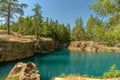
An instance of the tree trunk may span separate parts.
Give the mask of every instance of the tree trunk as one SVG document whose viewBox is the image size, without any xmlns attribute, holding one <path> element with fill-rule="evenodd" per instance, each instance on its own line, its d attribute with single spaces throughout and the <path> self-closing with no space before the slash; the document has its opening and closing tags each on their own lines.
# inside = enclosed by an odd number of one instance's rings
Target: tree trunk
<svg viewBox="0 0 120 80">
<path fill-rule="evenodd" d="M 10 10 L 11 4 L 9 2 L 8 7 L 8 16 L 7 23 L 8 31 L 8 35 L 10 35 Z M 11 0 L 10 1 L 11 3 Z"/>
</svg>

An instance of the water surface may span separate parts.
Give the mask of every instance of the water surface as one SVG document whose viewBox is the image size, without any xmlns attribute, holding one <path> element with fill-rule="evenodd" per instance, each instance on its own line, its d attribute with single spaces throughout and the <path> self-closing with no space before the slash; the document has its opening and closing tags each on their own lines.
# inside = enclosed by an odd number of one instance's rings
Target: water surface
<svg viewBox="0 0 120 80">
<path fill-rule="evenodd" d="M 119 67 L 117 68 L 120 69 L 120 53 L 104 53 L 106 52 L 102 53 L 92 53 L 76 51 L 70 51 L 67 49 L 60 49 L 50 53 L 37 55 L 26 59 L 23 59 L 11 62 L 4 63 L 0 63 L 0 76 L 4 76 L 8 75 L 9 72 L 12 68 L 17 62 L 34 62 L 39 70 L 39 71 L 41 75 L 42 80 L 50 80 L 51 77 L 58 76 L 62 74 L 62 73 L 69 74 L 78 74 L 76 73 L 82 74 L 86 74 L 90 76 L 101 76 L 104 72 L 108 71 L 109 68 L 114 64 L 115 64 Z"/>
</svg>

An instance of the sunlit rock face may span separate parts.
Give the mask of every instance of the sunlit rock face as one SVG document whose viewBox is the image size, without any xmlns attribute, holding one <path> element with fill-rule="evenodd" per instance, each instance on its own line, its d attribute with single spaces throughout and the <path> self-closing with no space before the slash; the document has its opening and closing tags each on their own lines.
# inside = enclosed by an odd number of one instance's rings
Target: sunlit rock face
<svg viewBox="0 0 120 80">
<path fill-rule="evenodd" d="M 23 58 L 26 58 L 34 55 L 34 53 L 44 53 L 52 51 L 54 51 L 54 42 L 53 40 L 49 38 L 45 38 L 33 36 L 27 35 L 29 36 L 24 36 L 20 34 L 13 32 L 11 32 L 11 35 L 7 35 L 7 31 L 4 31 L 0 30 L 0 62 L 4 62 L 11 61 Z"/>
<path fill-rule="evenodd" d="M 73 50 L 83 51 L 92 52 L 120 52 L 120 48 L 118 47 L 109 47 L 102 45 L 102 44 L 91 41 L 75 41 L 71 42 L 68 48 L 68 49 Z"/>
<path fill-rule="evenodd" d="M 24 63 L 20 62 L 16 64 L 10 72 L 7 78 L 5 79 L 8 80 L 40 80 L 40 77 L 39 72 L 35 64 L 30 62 L 28 63 Z"/>
<path fill-rule="evenodd" d="M 106 47 L 102 45 L 94 42 L 92 41 L 73 41 L 75 42 L 71 42 L 68 48 L 68 49 L 73 50 L 85 51 L 92 52 L 103 52 L 104 51 L 103 48 Z"/>
</svg>

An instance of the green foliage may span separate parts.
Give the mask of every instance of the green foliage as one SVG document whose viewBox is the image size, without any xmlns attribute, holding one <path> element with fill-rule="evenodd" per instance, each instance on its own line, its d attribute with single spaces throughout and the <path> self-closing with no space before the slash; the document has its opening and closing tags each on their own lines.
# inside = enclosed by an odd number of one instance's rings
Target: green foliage
<svg viewBox="0 0 120 80">
<path fill-rule="evenodd" d="M 70 39 L 71 35 L 70 37 L 71 33 L 70 34 L 71 30 L 70 32 L 70 26 L 68 23 L 67 25 L 61 24 L 56 20 L 57 21 L 53 21 L 51 18 L 50 22 L 48 18 L 47 17 L 45 21 L 43 21 L 43 18 L 41 12 L 42 14 L 41 10 L 41 6 L 37 3 L 38 4 L 35 4 L 33 9 L 32 9 L 34 13 L 34 15 L 30 16 L 24 17 L 21 15 L 16 22 L 12 23 L 11 23 L 10 27 L 11 26 L 10 30 L 21 33 L 21 34 L 26 35 L 34 35 L 44 37 L 48 37 L 52 38 L 56 41 L 59 41 L 65 43 L 63 42 L 68 42 L 72 39 Z M 7 24 L 1 24 L 0 27 L 1 30 L 7 30 Z M 22 8 L 23 9 L 25 5 L 26 4 L 20 4 L 22 5 L 20 10 L 23 12 Z M 4 2 L 0 3 L 3 4 L 3 3 Z M 13 7 L 13 5 L 10 6 Z M 16 1 L 15 3 L 17 3 Z"/>
<path fill-rule="evenodd" d="M 90 15 L 90 19 L 89 17 L 86 28 L 86 39 L 89 40 L 93 40 L 94 34 L 94 28 L 95 24 L 94 26 L 95 20 L 93 16 L 94 15 Z"/>
<path fill-rule="evenodd" d="M 18 16 L 15 14 L 18 14 L 23 15 L 24 13 L 23 9 L 27 7 L 27 4 L 22 3 L 20 4 L 19 5 L 18 0 L 0 0 L 0 17 L 4 18 L 6 21 L 8 29 L 8 35 L 10 35 L 10 23 L 14 21 L 11 21 L 16 17 L 14 16 Z"/>
<path fill-rule="evenodd" d="M 103 26 L 103 22 L 99 19 L 97 17 L 93 17 L 93 15 L 90 15 L 90 19 L 89 17 L 86 28 L 86 40 L 96 41 L 100 42 L 98 41 L 104 41 L 103 38 L 104 40 L 105 28 Z"/>
<path fill-rule="evenodd" d="M 114 25 L 118 25 L 120 21 L 120 17 L 119 19 L 120 16 L 120 12 L 118 12 L 118 13 L 111 16 L 110 16 L 109 20 L 109 24 L 114 27 L 116 26 Z"/>
<path fill-rule="evenodd" d="M 109 71 L 104 73 L 103 76 L 103 78 L 115 78 L 120 76 L 120 70 L 117 70 L 117 67 L 114 63 L 110 68 L 110 70 Z"/>
<path fill-rule="evenodd" d="M 103 16 L 110 15 L 115 14 L 117 14 L 115 13 L 120 11 L 120 7 L 119 4 L 120 6 L 120 1 L 118 0 L 93 0 L 95 1 L 91 4 L 89 6 L 90 9 L 94 10 L 94 13 L 95 11 L 98 15 Z"/>
<path fill-rule="evenodd" d="M 59 77 L 63 78 L 66 77 L 66 76 L 63 72 Z"/>
<path fill-rule="evenodd" d="M 83 27 L 83 22 L 81 17 L 76 19 L 76 24 L 72 31 L 72 40 L 78 41 L 85 40 L 85 31 Z"/>
<path fill-rule="evenodd" d="M 119 30 L 120 30 L 119 28 L 120 24 L 119 26 L 120 18 L 119 20 L 120 12 L 120 0 L 93 0 L 95 1 L 91 4 L 89 4 L 89 8 L 93 10 L 95 12 L 100 16 L 108 16 L 107 19 L 108 17 L 108 21 L 103 23 L 103 22 L 96 17 L 95 19 L 92 15 L 91 15 L 89 19 L 88 20 L 86 28 L 86 32 L 87 40 L 92 40 L 100 42 L 104 42 L 108 44 L 105 44 L 109 46 L 114 46 L 116 44 L 120 42 L 120 38 L 119 34 L 120 36 Z"/>
<path fill-rule="evenodd" d="M 39 35 L 38 31 L 41 31 L 42 23 L 42 18 L 41 11 L 41 7 L 38 3 L 36 4 L 35 4 L 33 9 L 32 10 L 34 11 L 33 20 L 34 32 L 34 33 L 37 37 Z"/>
<path fill-rule="evenodd" d="M 84 40 L 91 41 L 89 40 L 106 43 L 106 45 L 110 46 L 114 46 L 116 44 L 120 42 L 120 23 L 119 25 L 120 19 L 119 20 L 120 14 L 120 1 L 118 0 L 96 0 L 91 4 L 89 5 L 90 9 L 94 10 L 99 16 L 102 16 L 109 15 L 109 20 L 106 22 L 102 21 L 99 17 L 95 17 L 92 15 L 91 14 L 87 22 L 86 27 L 83 26 L 83 22 L 81 17 L 76 19 L 75 24 L 75 28 L 74 26 L 71 32 L 70 26 L 69 24 L 65 25 L 64 24 L 60 24 L 57 20 L 55 21 L 54 22 L 51 18 L 49 21 L 49 18 L 43 19 L 41 10 L 41 6 L 38 3 L 33 6 L 35 7 L 31 10 L 34 12 L 34 15 L 25 17 L 22 16 L 23 12 L 23 8 L 24 8 L 28 5 L 24 4 L 20 4 L 18 2 L 18 0 L 11 0 L 11 2 L 12 3 L 7 3 L 10 2 L 9 0 L 0 0 L 1 1 L 0 6 L 0 16 L 5 18 L 9 17 L 4 15 L 6 10 L 7 10 L 7 7 L 2 4 L 4 4 L 8 5 L 9 4 L 11 5 L 11 10 L 15 12 L 12 12 L 11 14 L 12 16 L 10 17 L 14 17 L 16 12 L 17 13 L 18 13 L 20 9 L 20 16 L 16 22 L 12 22 L 10 26 L 11 26 L 10 30 L 21 33 L 21 34 L 26 35 L 34 35 L 44 37 L 49 37 L 54 39 L 54 41 L 59 41 L 65 43 L 63 42 L 68 42 L 72 40 L 79 41 Z M 0 25 L 0 29 L 5 30 L 7 30 L 7 26 L 9 26 L 5 23 Z M 18 9 L 17 11 L 14 9 Z M 14 5 L 17 4 L 18 4 L 20 5 Z M 10 18 L 11 20 L 13 19 L 11 18 Z"/>
<path fill-rule="evenodd" d="M 103 26 L 98 26 L 100 25 L 96 26 L 95 25 L 94 32 L 94 40 L 100 42 L 100 41 L 104 41 L 104 36 L 105 38 L 104 34 L 105 36 L 105 31 Z"/>
<path fill-rule="evenodd" d="M 46 19 L 43 23 L 43 21 L 41 16 L 39 16 L 38 24 L 39 22 L 39 24 L 35 26 L 34 24 L 35 24 L 34 22 L 36 21 L 33 16 L 28 16 L 24 18 L 25 17 L 20 16 L 17 22 L 16 23 L 12 23 L 11 26 L 11 30 L 17 32 L 18 32 L 24 35 L 34 35 L 44 37 L 50 37 L 54 39 L 56 41 L 65 42 L 69 42 L 70 40 L 70 31 L 71 33 L 70 29 L 70 25 L 69 24 L 65 25 L 64 24 L 60 24 L 58 23 L 60 22 L 56 21 L 51 20 L 50 23 L 48 18 L 46 18 Z M 1 24 L 0 29 L 5 30 L 6 30 L 5 24 L 3 25 L 2 26 Z"/>
<path fill-rule="evenodd" d="M 103 39 L 103 41 L 107 42 L 107 45 L 110 46 L 114 46 L 118 43 L 120 42 L 120 28 L 119 27 L 120 25 L 116 26 L 118 27 L 112 28 L 107 29 L 107 31 L 105 31 Z"/>
</svg>

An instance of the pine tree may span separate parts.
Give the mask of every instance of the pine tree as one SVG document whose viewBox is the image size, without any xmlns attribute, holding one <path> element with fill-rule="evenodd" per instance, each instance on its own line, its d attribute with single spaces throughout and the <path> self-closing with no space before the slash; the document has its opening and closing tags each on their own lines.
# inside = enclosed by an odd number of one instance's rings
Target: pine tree
<svg viewBox="0 0 120 80">
<path fill-rule="evenodd" d="M 19 0 L 0 0 L 0 17 L 2 17 L 6 19 L 6 21 L 8 29 L 8 35 L 10 35 L 10 23 L 15 16 L 15 14 L 18 14 L 23 15 L 24 12 L 23 11 L 24 8 L 28 6 L 27 5 L 22 3 L 23 4 L 19 4 L 18 1 Z"/>
<path fill-rule="evenodd" d="M 33 19 L 33 23 L 35 30 L 35 35 L 38 36 L 38 30 L 39 32 L 39 36 L 42 32 L 42 21 L 43 23 L 42 18 L 41 11 L 41 7 L 37 2 L 34 6 L 34 8 L 32 9 L 34 12 Z M 41 33 L 40 34 L 40 32 L 41 32 Z"/>
<path fill-rule="evenodd" d="M 82 18 L 77 18 L 76 20 L 76 24 L 74 28 L 73 27 L 72 36 L 73 40 L 77 41 L 84 40 L 85 40 L 85 31 L 84 31 Z"/>
<path fill-rule="evenodd" d="M 86 30 L 86 39 L 89 40 L 93 40 L 94 38 L 94 32 L 95 20 L 93 16 L 94 15 L 90 15 L 90 16 L 87 23 Z"/>
</svg>

